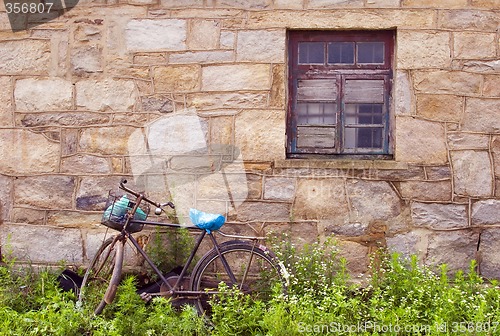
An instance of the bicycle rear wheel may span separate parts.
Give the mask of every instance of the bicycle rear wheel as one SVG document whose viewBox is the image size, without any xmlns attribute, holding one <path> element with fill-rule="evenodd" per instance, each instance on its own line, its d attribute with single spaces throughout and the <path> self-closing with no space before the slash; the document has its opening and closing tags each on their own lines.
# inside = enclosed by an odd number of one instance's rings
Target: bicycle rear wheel
<svg viewBox="0 0 500 336">
<path fill-rule="evenodd" d="M 220 251 L 234 277 L 233 281 L 226 270 L 221 257 L 214 249 L 210 251 L 198 262 L 193 271 L 191 279 L 191 289 L 194 291 L 213 292 L 218 290 L 218 286 L 222 281 L 230 287 L 236 287 L 244 293 L 250 295 L 253 299 L 266 301 L 271 298 L 273 289 L 276 284 L 280 283 L 283 290 L 286 290 L 286 283 L 283 276 L 285 273 L 277 259 L 273 253 L 264 247 L 260 247 L 244 242 L 235 241 L 223 244 L 219 247 Z M 201 314 L 205 313 L 210 314 L 211 312 L 209 303 L 210 295 L 201 295 L 195 302 L 196 307 Z"/>
<path fill-rule="evenodd" d="M 117 288 L 120 281 L 122 266 L 123 262 L 124 240 L 119 240 L 115 237 L 111 237 L 105 241 L 98 250 L 84 276 L 79 294 L 78 302 L 97 305 L 93 313 L 97 315 L 101 313 L 106 305 L 111 303 L 115 297 Z"/>
</svg>

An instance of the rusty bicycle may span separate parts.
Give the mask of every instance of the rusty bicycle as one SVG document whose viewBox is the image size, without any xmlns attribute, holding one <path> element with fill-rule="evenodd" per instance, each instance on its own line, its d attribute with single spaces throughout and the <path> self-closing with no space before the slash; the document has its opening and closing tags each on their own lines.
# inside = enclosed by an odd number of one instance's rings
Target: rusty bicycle
<svg viewBox="0 0 500 336">
<path fill-rule="evenodd" d="M 156 215 L 164 213 L 166 207 L 176 208 L 171 202 L 161 203 L 154 202 L 144 195 L 125 186 L 127 180 L 121 180 L 119 188 L 126 193 L 120 197 L 112 196 L 103 215 L 102 224 L 119 232 L 104 241 L 97 251 L 85 273 L 78 297 L 78 305 L 85 304 L 86 297 L 89 292 L 101 291 L 102 299 L 94 310 L 95 315 L 101 314 L 106 305 L 113 303 L 121 278 L 124 261 L 125 244 L 129 242 L 144 259 L 158 277 L 161 284 L 159 292 L 146 295 L 167 297 L 173 300 L 185 300 L 194 304 L 200 314 L 210 314 L 210 298 L 220 293 L 217 286 L 222 283 L 261 300 L 269 298 L 275 285 L 281 286 L 281 290 L 286 290 L 288 275 L 283 263 L 278 260 L 273 252 L 261 244 L 265 237 L 228 235 L 219 230 L 226 221 L 222 215 L 208 214 L 191 208 L 190 216 L 194 225 L 187 227 L 188 231 L 198 231 L 194 246 L 179 275 L 170 275 L 163 274 L 133 236 L 147 225 L 181 229 L 186 227 L 179 224 L 148 221 L 148 205 L 154 206 Z M 195 265 L 191 273 L 187 273 L 201 244 L 208 237 L 212 248 L 202 256 Z M 230 240 L 219 243 L 216 234 Z"/>
</svg>

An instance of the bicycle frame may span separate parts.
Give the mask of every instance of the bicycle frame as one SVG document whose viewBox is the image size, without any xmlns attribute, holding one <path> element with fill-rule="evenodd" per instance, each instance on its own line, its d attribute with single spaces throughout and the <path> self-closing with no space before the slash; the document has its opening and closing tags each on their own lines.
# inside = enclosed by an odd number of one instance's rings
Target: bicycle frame
<svg viewBox="0 0 500 336">
<path fill-rule="evenodd" d="M 219 244 L 212 233 L 207 233 L 206 231 L 195 226 L 183 226 L 179 224 L 148 221 L 142 221 L 130 219 L 128 224 L 140 224 L 164 227 L 170 227 L 179 229 L 184 228 L 201 231 L 192 250 L 190 255 L 186 261 L 180 274 L 177 279 L 176 283 L 172 286 L 147 254 L 132 235 L 132 234 L 124 229 L 122 233 L 134 246 L 137 250 L 144 258 L 148 264 L 160 278 L 162 282 L 168 287 L 168 294 L 172 296 L 178 294 L 186 295 L 217 294 L 217 291 L 201 291 L 178 290 L 202 242 L 207 235 L 209 236 L 214 248 L 221 259 L 220 259 L 229 278 L 233 283 L 237 282 L 235 277 L 224 256 L 220 251 Z M 231 236 L 245 239 L 254 239 L 254 248 L 258 242 L 257 241 L 263 237 Z"/>
<path fill-rule="evenodd" d="M 188 270 L 198 250 L 201 243 L 206 236 L 209 236 L 214 248 L 218 255 L 231 282 L 238 283 L 225 257 L 220 251 L 220 246 L 212 232 L 208 233 L 207 231 L 196 226 L 184 226 L 179 224 L 137 220 L 133 218 L 142 201 L 149 203 L 159 208 L 163 205 L 156 203 L 146 198 L 143 194 L 137 193 L 125 186 L 126 180 L 122 180 L 120 184 L 120 188 L 136 196 L 135 205 L 127 215 L 127 219 L 121 232 L 122 237 L 129 239 L 137 250 L 144 258 L 150 266 L 160 278 L 163 283 L 167 286 L 169 295 L 182 294 L 187 295 L 216 294 L 219 292 L 208 292 L 188 291 L 184 290 L 180 291 L 178 289 Z M 185 228 L 192 230 L 201 231 L 193 248 L 174 286 L 169 283 L 163 274 L 137 242 L 137 241 L 127 229 L 132 224 L 147 225 L 176 228 Z M 255 248 L 258 240 L 266 239 L 263 237 L 258 237 L 244 236 L 228 235 L 218 231 L 222 236 L 234 238 L 254 241 L 253 247 Z M 171 203 L 165 204 L 174 207 Z"/>
</svg>

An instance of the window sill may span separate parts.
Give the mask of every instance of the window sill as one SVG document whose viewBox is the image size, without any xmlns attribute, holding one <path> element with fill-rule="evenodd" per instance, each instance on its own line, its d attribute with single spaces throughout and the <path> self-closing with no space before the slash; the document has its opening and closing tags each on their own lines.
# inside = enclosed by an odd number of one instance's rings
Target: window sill
<svg viewBox="0 0 500 336">
<path fill-rule="evenodd" d="M 407 162 L 400 162 L 385 160 L 376 160 L 342 159 L 338 160 L 318 159 L 302 159 L 291 158 L 287 159 L 279 159 L 274 161 L 274 168 L 300 168 L 325 169 L 329 168 L 334 169 L 369 169 L 392 170 L 407 170 L 409 166 Z"/>
</svg>

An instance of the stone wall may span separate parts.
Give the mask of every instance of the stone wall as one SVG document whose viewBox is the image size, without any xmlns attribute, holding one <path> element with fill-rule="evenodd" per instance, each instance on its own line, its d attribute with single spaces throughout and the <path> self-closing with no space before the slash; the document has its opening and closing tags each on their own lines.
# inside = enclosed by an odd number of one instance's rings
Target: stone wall
<svg viewBox="0 0 500 336">
<path fill-rule="evenodd" d="M 4 12 L 0 17 L 0 185 L 1 235 L 3 252 L 36 263 L 55 263 L 61 259 L 78 264 L 89 260 L 103 232 L 99 222 L 108 190 L 115 188 L 121 177 L 134 178 L 129 139 L 155 121 L 194 111 L 208 149 L 220 144 L 238 149 L 229 159 L 240 168 L 226 169 L 227 176 L 244 189 L 244 198 L 234 205 L 219 179 L 207 179 L 176 191 L 176 197 L 187 205 L 225 213 L 233 224 L 228 230 L 247 233 L 288 232 L 298 243 L 332 235 L 338 238 L 340 253 L 348 259 L 352 273 L 366 273 L 369 253 L 381 245 L 405 255 L 416 254 L 427 264 L 446 262 L 452 270 L 466 268 L 472 259 L 479 260 L 481 274 L 500 279 L 500 251 L 497 247 L 500 236 L 500 51 L 499 39 L 500 5 L 498 0 L 85 0 L 59 18 L 26 31 L 12 33 Z M 285 160 L 285 120 L 287 100 L 286 29 L 397 29 L 395 87 L 393 94 L 395 153 L 394 161 L 312 160 Z M 172 197 L 172 191 L 155 188 L 154 196 Z M 186 161 L 179 167 L 204 165 L 207 160 Z"/>
</svg>

